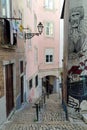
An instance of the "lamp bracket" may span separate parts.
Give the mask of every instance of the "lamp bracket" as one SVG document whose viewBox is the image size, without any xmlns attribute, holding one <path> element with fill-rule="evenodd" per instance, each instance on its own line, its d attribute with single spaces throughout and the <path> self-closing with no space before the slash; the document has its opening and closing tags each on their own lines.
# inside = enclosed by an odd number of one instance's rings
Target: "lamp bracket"
<svg viewBox="0 0 87 130">
<path fill-rule="evenodd" d="M 25 33 L 25 40 L 28 39 L 30 39 L 36 35 L 39 36 L 41 34 L 39 33 Z"/>
</svg>

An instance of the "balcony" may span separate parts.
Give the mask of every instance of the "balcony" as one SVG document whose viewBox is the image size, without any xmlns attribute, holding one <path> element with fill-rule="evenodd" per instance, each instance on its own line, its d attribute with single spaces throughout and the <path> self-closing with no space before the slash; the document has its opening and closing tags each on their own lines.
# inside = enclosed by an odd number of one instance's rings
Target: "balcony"
<svg viewBox="0 0 87 130">
<path fill-rule="evenodd" d="M 17 33 L 15 33 L 12 31 L 11 22 L 9 20 L 5 19 L 0 19 L 0 47 L 10 49 L 15 49 L 15 48 L 17 44 Z"/>
</svg>

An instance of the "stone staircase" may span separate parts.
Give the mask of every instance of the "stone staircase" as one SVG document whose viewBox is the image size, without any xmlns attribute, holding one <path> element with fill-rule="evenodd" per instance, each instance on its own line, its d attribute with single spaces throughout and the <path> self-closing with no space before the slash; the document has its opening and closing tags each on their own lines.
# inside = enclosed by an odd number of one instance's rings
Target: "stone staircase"
<svg viewBox="0 0 87 130">
<path fill-rule="evenodd" d="M 18 123 L 14 123 L 11 125 L 9 125 L 11 126 L 7 128 L 7 127 L 4 129 L 2 130 L 87 130 L 87 127 L 84 126 L 84 127 L 80 125 L 67 123 L 65 122 L 61 122 L 63 123 L 59 122 L 57 123 L 52 123 L 42 124 L 43 123 L 35 124 L 37 123 L 32 124 L 34 123 L 30 124 L 25 123 L 23 124 L 18 124 L 20 123 L 16 124 Z"/>
<path fill-rule="evenodd" d="M 10 121 L 5 123 L 1 130 L 87 130 L 87 127 L 84 123 L 84 125 L 77 123 L 79 124 L 71 123 L 71 122 L 66 120 L 65 113 L 62 108 L 61 103 L 61 99 L 58 98 L 57 94 L 52 94 L 48 97 L 50 98 L 47 98 L 45 106 L 43 110 L 41 110 L 40 115 L 41 117 L 39 121 L 38 122 L 35 120 L 36 116 L 35 112 L 35 108 L 32 108 L 32 103 L 29 107 L 29 104 L 25 104 L 23 108 L 16 112 L 14 116 Z"/>
</svg>

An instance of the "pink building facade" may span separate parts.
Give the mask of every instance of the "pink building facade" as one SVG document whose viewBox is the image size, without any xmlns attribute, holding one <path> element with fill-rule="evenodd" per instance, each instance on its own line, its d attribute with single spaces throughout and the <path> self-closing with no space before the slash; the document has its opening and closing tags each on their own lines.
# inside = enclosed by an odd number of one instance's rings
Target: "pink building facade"
<svg viewBox="0 0 87 130">
<path fill-rule="evenodd" d="M 43 32 L 40 36 L 35 36 L 31 39 L 27 39 L 25 42 L 26 46 L 26 88 L 27 94 L 26 92 L 27 98 L 27 102 L 32 101 L 37 98 L 42 94 L 42 87 L 44 86 L 47 91 L 47 86 L 51 86 L 51 90 L 48 91 L 57 92 L 58 90 L 59 78 L 60 74 L 59 61 L 59 55 L 60 55 L 59 51 L 60 47 L 59 38 L 59 21 L 60 15 L 59 8 L 60 2 L 55 0 L 39 0 L 33 1 L 35 0 L 29 1 L 27 0 L 27 7 L 25 11 L 25 20 L 27 16 L 27 19 L 24 26 L 29 28 L 30 29 L 25 31 L 28 32 L 37 32 L 37 27 L 36 27 L 39 22 L 43 22 L 42 23 L 44 27 Z M 50 83 L 47 83 L 47 79 L 48 81 Z M 48 89 L 50 89 L 49 87 Z"/>
<path fill-rule="evenodd" d="M 0 55 L 1 62 L 0 65 L 0 76 L 1 80 L 0 85 L 0 124 L 2 124 L 6 119 L 10 117 L 15 110 L 19 108 L 25 101 L 25 96 L 28 103 L 33 101 L 42 95 L 42 92 L 43 86 L 46 90 L 47 94 L 49 93 L 58 92 L 59 88 L 59 84 L 60 72 L 61 70 L 59 66 L 60 62 L 59 55 L 60 57 L 60 46 L 59 31 L 60 27 L 59 25 L 60 13 L 59 9 L 60 5 L 60 2 L 56 0 L 21 0 L 21 2 L 17 0 L 8 0 L 0 1 L 0 16 L 5 17 L 5 16 L 11 18 L 19 18 L 22 20 L 7 20 L 9 24 L 10 29 L 6 28 L 9 32 L 9 36 L 8 37 L 12 36 L 11 37 L 11 39 L 9 38 L 9 41 L 11 40 L 10 45 L 6 43 L 8 43 L 8 41 L 4 41 L 6 45 L 2 44 L 3 43 L 2 38 L 2 26 L 3 22 L 0 21 L 0 50 L 1 48 Z M 25 33 L 35 32 L 39 32 L 37 30 L 37 26 L 39 22 L 43 22 L 42 23 L 44 27 L 43 32 L 40 36 L 35 36 L 31 39 L 25 39 Z M 13 41 L 15 39 L 12 34 L 17 32 L 16 38 L 17 42 L 16 45 L 13 45 Z M 12 90 L 11 93 L 12 95 L 9 94 L 10 90 Z M 11 68 L 9 72 L 8 68 Z M 6 94 L 8 95 L 10 96 L 6 97 Z M 7 72 L 6 73 L 6 69 L 7 67 Z M 6 80 L 5 78 L 7 78 L 7 82 Z M 12 102 L 10 102 L 11 100 L 12 98 Z M 4 4 L 2 3 L 5 2 Z"/>
</svg>

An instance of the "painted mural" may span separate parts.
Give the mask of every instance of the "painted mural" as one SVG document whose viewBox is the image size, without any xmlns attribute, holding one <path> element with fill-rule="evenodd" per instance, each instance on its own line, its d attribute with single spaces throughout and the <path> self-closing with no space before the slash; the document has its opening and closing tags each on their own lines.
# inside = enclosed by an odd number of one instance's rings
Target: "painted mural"
<svg viewBox="0 0 87 130">
<path fill-rule="evenodd" d="M 84 18 L 84 10 L 83 6 L 80 6 L 78 7 L 73 8 L 70 10 L 69 21 L 70 28 L 69 33 L 69 59 L 72 58 L 70 59 L 75 58 L 77 58 L 81 53 L 82 55 L 85 50 L 86 40 L 86 35 L 83 33 L 82 28 L 82 21 Z"/>
<path fill-rule="evenodd" d="M 85 13 L 84 3 L 83 5 L 82 2 L 83 1 L 78 2 L 77 0 L 74 0 L 73 4 L 71 4 L 69 12 L 69 35 L 68 54 L 68 72 L 67 81 L 68 91 L 67 89 L 68 97 L 68 101 L 67 101 L 71 107 L 75 108 L 75 109 L 79 108 L 80 110 L 80 104 L 84 101 L 82 100 L 87 100 L 87 35 L 84 30 Z M 75 102 L 77 99 L 78 103 Z M 76 5 L 75 3 L 76 1 Z"/>
</svg>

